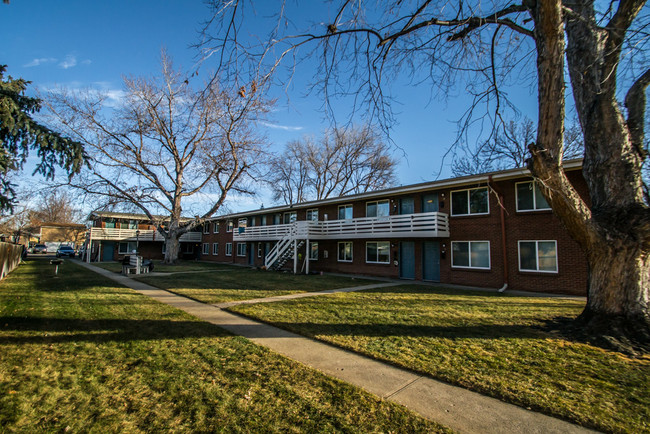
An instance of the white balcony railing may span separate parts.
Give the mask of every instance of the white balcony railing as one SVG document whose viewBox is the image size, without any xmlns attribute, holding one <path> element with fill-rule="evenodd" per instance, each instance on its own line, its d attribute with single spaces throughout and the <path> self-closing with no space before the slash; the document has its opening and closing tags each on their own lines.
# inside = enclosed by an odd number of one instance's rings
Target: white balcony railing
<svg viewBox="0 0 650 434">
<path fill-rule="evenodd" d="M 289 235 L 291 228 L 295 227 L 295 238 L 307 238 L 315 240 L 322 239 L 389 238 L 408 238 L 449 237 L 448 215 L 444 213 L 431 212 L 415 214 L 360 218 L 343 220 L 319 221 L 300 221 L 290 224 L 251 227 L 236 229 L 233 234 L 233 240 L 238 241 L 279 240 Z"/>
<path fill-rule="evenodd" d="M 164 237 L 155 230 L 140 230 L 138 235 L 136 235 L 136 229 L 100 228 L 91 228 L 89 232 L 90 238 L 94 240 L 133 241 L 146 241 L 164 241 Z M 187 232 L 180 237 L 180 242 L 201 242 L 202 238 L 202 234 L 199 232 Z"/>
</svg>

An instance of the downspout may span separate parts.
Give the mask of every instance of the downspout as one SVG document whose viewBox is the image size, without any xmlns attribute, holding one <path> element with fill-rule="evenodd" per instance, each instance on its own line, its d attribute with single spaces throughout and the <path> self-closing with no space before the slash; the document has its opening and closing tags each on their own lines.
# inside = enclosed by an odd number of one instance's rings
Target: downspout
<svg viewBox="0 0 650 434">
<path fill-rule="evenodd" d="M 493 182 L 492 175 L 489 175 L 488 180 L 490 186 L 495 192 L 498 196 L 500 212 L 501 237 L 501 241 L 503 265 L 503 286 L 496 291 L 502 294 L 508 287 L 509 278 L 508 271 L 508 260 L 506 248 L 506 239 L 505 216 L 504 199 L 503 195 L 494 187 Z"/>
</svg>

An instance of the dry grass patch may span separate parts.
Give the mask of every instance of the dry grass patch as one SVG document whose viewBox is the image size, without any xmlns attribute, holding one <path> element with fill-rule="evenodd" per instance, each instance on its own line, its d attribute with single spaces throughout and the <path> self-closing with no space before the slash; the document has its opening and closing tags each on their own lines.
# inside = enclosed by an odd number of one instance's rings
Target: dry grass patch
<svg viewBox="0 0 650 434">
<path fill-rule="evenodd" d="M 289 330 L 343 347 L 517 404 L 602 430 L 618 432 L 650 432 L 650 356 L 642 359 L 632 359 L 582 343 L 565 339 L 547 326 L 558 318 L 575 318 L 584 306 L 584 302 L 551 298 L 536 298 L 480 293 L 448 291 L 412 285 L 401 286 L 274 303 L 236 306 L 230 310 L 268 322 Z"/>
</svg>

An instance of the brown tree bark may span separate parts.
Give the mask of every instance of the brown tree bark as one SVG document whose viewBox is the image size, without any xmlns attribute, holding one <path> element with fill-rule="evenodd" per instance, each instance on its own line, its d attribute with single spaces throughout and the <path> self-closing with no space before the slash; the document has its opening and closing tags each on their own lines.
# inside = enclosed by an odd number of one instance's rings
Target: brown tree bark
<svg viewBox="0 0 650 434">
<path fill-rule="evenodd" d="M 586 308 L 578 320 L 586 335 L 612 348 L 630 353 L 647 352 L 650 348 L 650 322 L 649 299 L 650 275 L 649 210 L 643 199 L 641 168 L 645 155 L 639 146 L 634 146 L 630 130 L 616 99 L 616 72 L 624 30 L 638 12 L 644 1 L 622 2 L 610 25 L 602 29 L 595 24 L 592 2 L 580 0 L 569 2 L 570 11 L 563 10 L 562 1 L 538 2 L 533 10 L 539 79 L 539 125 L 537 143 L 531 146 L 531 170 L 545 187 L 543 191 L 554 211 L 586 253 L 589 265 L 588 298 Z M 565 177 L 561 164 L 564 111 L 564 56 L 565 52 L 577 109 L 585 140 L 584 176 L 590 191 L 590 206 L 586 205 Z M 563 39 L 566 31 L 568 43 Z"/>
</svg>

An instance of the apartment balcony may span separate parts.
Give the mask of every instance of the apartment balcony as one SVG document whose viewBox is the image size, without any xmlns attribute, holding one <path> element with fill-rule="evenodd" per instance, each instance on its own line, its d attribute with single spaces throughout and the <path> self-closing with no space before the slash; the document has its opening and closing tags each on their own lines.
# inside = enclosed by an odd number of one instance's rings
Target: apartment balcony
<svg viewBox="0 0 650 434">
<path fill-rule="evenodd" d="M 448 215 L 444 213 L 432 212 L 426 213 L 413 214 L 326 221 L 299 221 L 289 224 L 250 227 L 235 229 L 233 236 L 234 241 L 275 241 L 290 236 L 301 239 L 319 240 L 332 239 L 364 239 L 397 238 L 440 238 L 449 237 Z"/>
<path fill-rule="evenodd" d="M 106 240 L 107 241 L 137 241 L 151 241 L 164 241 L 164 237 L 155 230 L 139 230 L 139 234 L 136 236 L 136 229 L 99 228 L 91 228 L 89 232 L 89 238 L 94 241 Z M 187 232 L 180 237 L 180 242 L 202 242 L 202 234 L 199 232 Z"/>
</svg>

